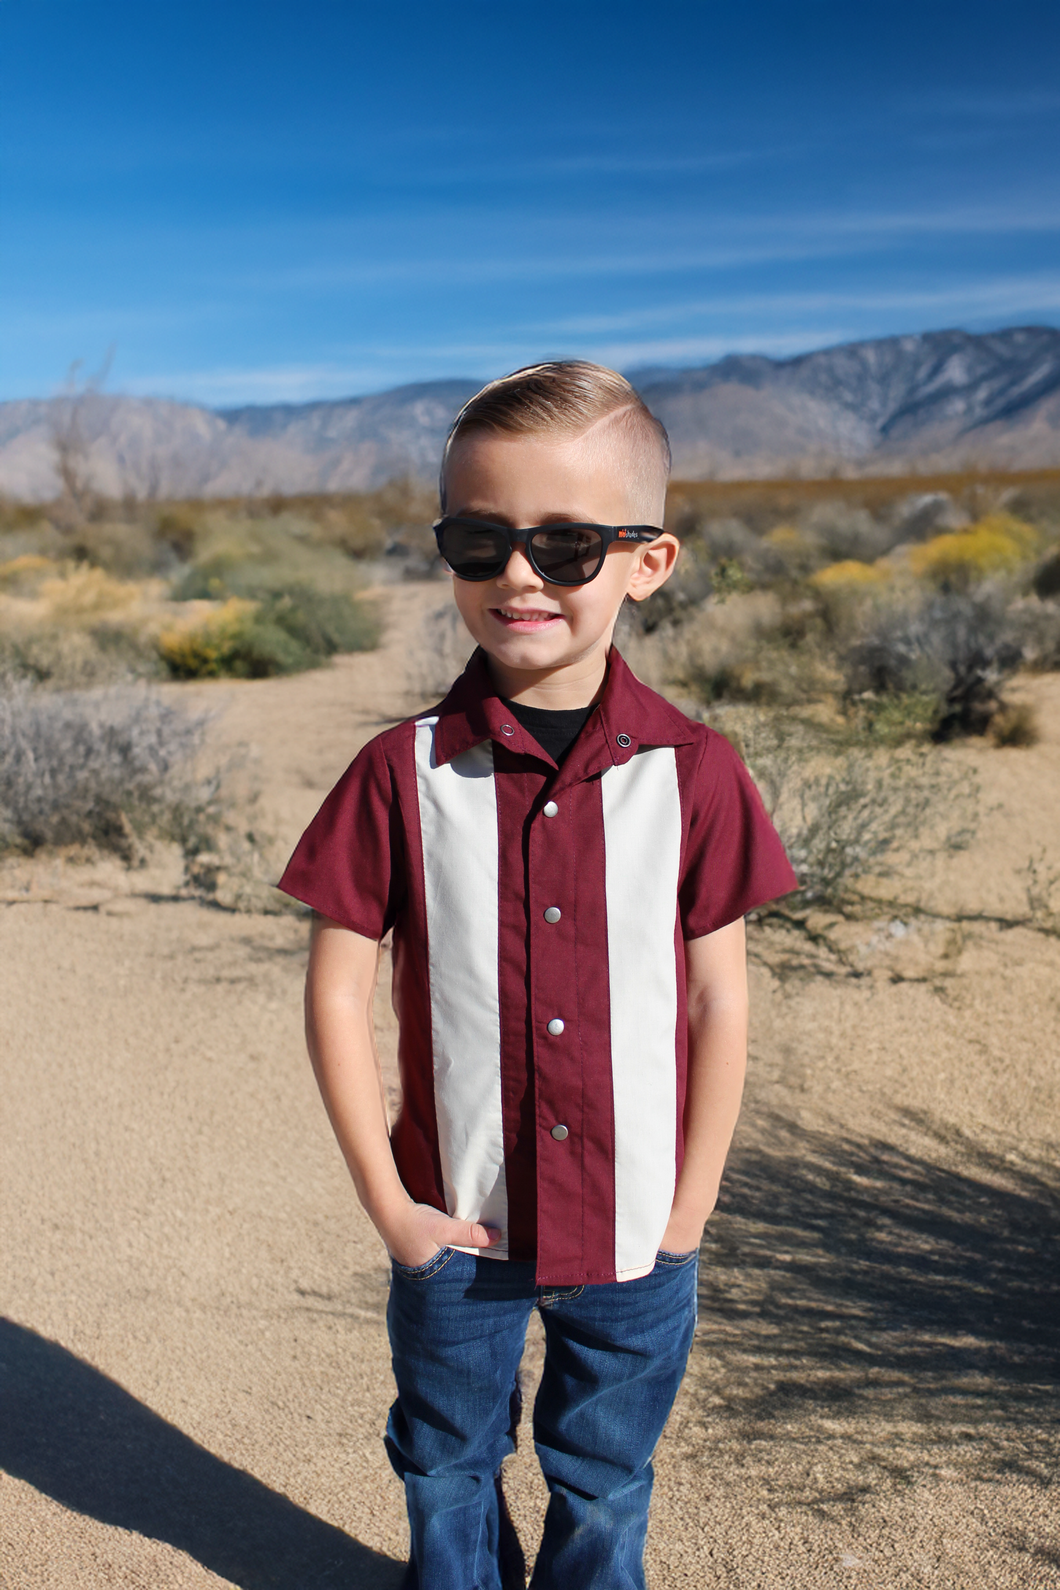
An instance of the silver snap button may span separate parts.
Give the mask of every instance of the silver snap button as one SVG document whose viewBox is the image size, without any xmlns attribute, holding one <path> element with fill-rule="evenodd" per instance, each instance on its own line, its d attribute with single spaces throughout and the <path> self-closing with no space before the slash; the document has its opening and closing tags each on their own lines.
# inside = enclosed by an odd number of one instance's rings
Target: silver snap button
<svg viewBox="0 0 1060 1590">
<path fill-rule="evenodd" d="M 563 1141 L 567 1139 L 569 1135 L 568 1129 L 565 1125 L 557 1124 L 550 1130 L 550 1134 L 553 1139 L 557 1141 Z"/>
<path fill-rule="evenodd" d="M 559 1036 L 564 1032 L 565 1024 L 563 1020 L 557 1017 L 550 1020 L 547 1024 L 547 1030 L 550 1035 L 555 1036 Z"/>
<path fill-rule="evenodd" d="M 511 724 L 505 723 L 500 726 L 501 733 L 509 737 L 513 736 L 515 732 L 514 728 Z"/>
<path fill-rule="evenodd" d="M 627 734 L 623 733 L 619 733 L 616 737 L 617 744 L 623 748 L 628 748 L 631 744 L 631 737 Z"/>
<path fill-rule="evenodd" d="M 550 818 L 555 817 L 558 813 L 559 809 L 557 803 L 548 800 L 542 808 L 544 816 Z"/>
<path fill-rule="evenodd" d="M 560 921 L 562 914 L 560 908 L 553 906 L 545 909 L 543 914 L 545 922 L 550 924 L 554 924 Z"/>
</svg>

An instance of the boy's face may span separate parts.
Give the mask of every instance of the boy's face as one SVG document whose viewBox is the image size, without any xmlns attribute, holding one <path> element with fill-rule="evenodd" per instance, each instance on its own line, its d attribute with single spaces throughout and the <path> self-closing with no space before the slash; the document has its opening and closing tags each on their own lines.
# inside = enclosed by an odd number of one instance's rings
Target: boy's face
<svg viewBox="0 0 1060 1590">
<path fill-rule="evenodd" d="M 492 581 L 472 582 L 453 577 L 455 603 L 470 633 L 489 655 L 495 681 L 502 695 L 528 697 L 547 679 L 553 695 L 557 686 L 602 682 L 612 631 L 625 595 L 642 599 L 666 580 L 676 559 L 677 541 L 668 535 L 649 545 L 611 545 L 597 578 L 576 588 L 548 583 L 532 569 L 521 547 L 516 546 L 504 571 Z M 641 522 L 632 507 L 625 482 L 608 451 L 586 438 L 519 437 L 472 434 L 452 450 L 446 470 L 446 513 L 522 528 L 559 522 L 617 525 Z"/>
</svg>

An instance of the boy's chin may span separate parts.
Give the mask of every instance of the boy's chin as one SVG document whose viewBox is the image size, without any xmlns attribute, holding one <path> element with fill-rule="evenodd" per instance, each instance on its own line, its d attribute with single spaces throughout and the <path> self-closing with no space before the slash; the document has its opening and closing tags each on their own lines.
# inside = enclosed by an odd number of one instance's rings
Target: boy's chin
<svg viewBox="0 0 1060 1590">
<path fill-rule="evenodd" d="M 607 653 L 606 637 L 601 637 L 599 642 L 580 645 L 573 643 L 569 634 L 563 637 L 511 637 L 510 641 L 481 643 L 489 658 L 504 669 L 520 673 L 553 673 L 584 664 L 587 658 L 597 650 Z"/>
<path fill-rule="evenodd" d="M 536 671 L 561 667 L 575 660 L 568 638 L 566 644 L 560 644 L 558 636 L 550 645 L 543 637 L 513 637 L 508 641 L 483 643 L 484 649 L 491 658 L 506 667 L 523 671 Z"/>
</svg>

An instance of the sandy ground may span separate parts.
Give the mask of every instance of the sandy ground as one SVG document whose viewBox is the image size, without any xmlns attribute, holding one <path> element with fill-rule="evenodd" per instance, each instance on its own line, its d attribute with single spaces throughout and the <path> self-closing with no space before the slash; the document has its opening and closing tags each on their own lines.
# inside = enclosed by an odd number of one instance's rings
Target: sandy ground
<svg viewBox="0 0 1060 1590">
<path fill-rule="evenodd" d="M 389 1398 L 384 1250 L 356 1204 L 305 1063 L 299 1012 L 307 927 L 299 916 L 234 915 L 182 897 L 173 857 L 136 872 L 39 860 L 0 868 L 0 1028 L 4 1035 L 2 1417 L 0 1432 L 0 1584 L 25 1590 L 118 1586 L 381 1590 L 399 1584 L 405 1542 L 402 1499 L 379 1440 Z M 700 1323 L 689 1374 L 661 1446 L 649 1549 L 650 1585 L 759 1590 L 830 1587 L 1043 1587 L 1060 1585 L 1057 1239 L 1060 1235 L 1060 939 L 984 921 L 944 922 L 891 913 L 856 930 L 857 977 L 776 932 L 754 936 L 754 1030 L 748 1099 L 720 1208 L 705 1238 Z M 285 850 L 360 743 L 429 696 L 424 626 L 444 587 L 393 588 L 387 645 L 314 674 L 256 684 L 179 687 L 184 698 L 217 707 L 216 739 L 250 746 L 264 788 L 261 818 Z M 982 817 L 976 844 L 922 882 L 938 912 L 1024 913 L 1027 860 L 1039 849 L 1060 866 L 1060 678 L 1026 681 L 1045 733 L 1034 749 L 950 751 L 979 786 Z M 544 1500 L 528 1438 L 507 1474 L 513 1513 L 531 1554 Z M 382 1051 L 392 1064 L 393 1022 L 381 999 Z M 524 1368 L 531 1383 L 541 1348 L 533 1331 Z"/>
</svg>

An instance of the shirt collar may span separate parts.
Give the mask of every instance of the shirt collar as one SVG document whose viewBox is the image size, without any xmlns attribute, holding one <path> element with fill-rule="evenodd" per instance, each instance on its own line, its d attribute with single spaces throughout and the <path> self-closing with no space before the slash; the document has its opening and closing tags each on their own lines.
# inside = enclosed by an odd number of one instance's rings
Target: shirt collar
<svg viewBox="0 0 1060 1590">
<path fill-rule="evenodd" d="M 564 763 L 561 775 L 563 784 L 576 782 L 608 767 L 626 763 L 641 746 L 674 746 L 692 742 L 696 731 L 693 723 L 662 697 L 639 681 L 612 645 L 603 696 Z M 479 647 L 439 708 L 433 749 L 437 763 L 446 763 L 487 738 L 515 753 L 543 758 L 536 741 L 503 705 L 493 685 L 485 652 Z"/>
</svg>

